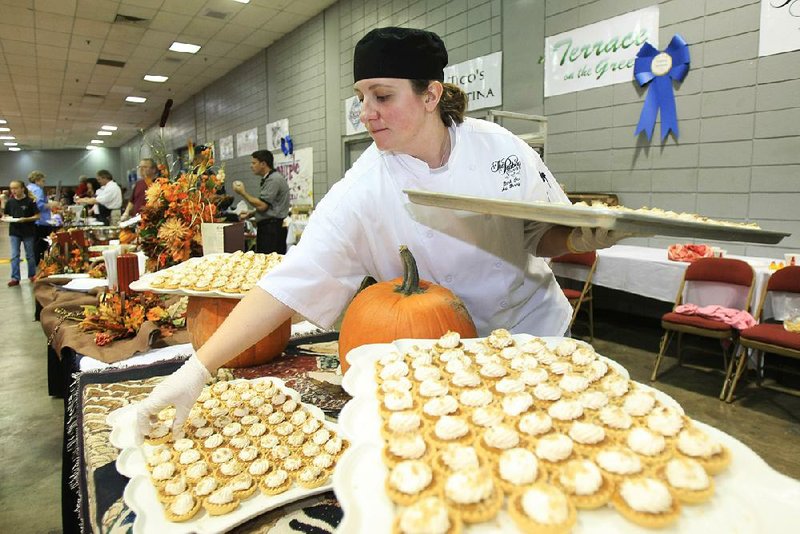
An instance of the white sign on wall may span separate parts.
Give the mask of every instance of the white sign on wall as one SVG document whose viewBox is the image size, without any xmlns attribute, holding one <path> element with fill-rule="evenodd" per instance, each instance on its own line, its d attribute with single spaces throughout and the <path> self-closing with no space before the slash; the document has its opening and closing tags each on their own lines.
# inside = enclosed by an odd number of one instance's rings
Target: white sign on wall
<svg viewBox="0 0 800 534">
<path fill-rule="evenodd" d="M 760 32 L 759 39 L 759 56 L 765 56 L 800 49 L 800 0 L 761 0 Z"/>
<path fill-rule="evenodd" d="M 234 158 L 234 150 L 233 135 L 225 137 L 219 139 L 219 157 L 220 161 L 230 160 Z"/>
<path fill-rule="evenodd" d="M 346 135 L 352 135 L 368 131 L 366 128 L 360 121 L 361 103 L 356 95 L 355 95 L 345 100 L 345 113 Z"/>
<path fill-rule="evenodd" d="M 258 128 L 252 128 L 252 129 L 236 133 L 236 145 L 238 157 L 249 156 L 254 152 L 258 150 Z"/>
<path fill-rule="evenodd" d="M 645 41 L 658 48 L 659 12 L 658 5 L 650 7 L 548 37 L 545 41 L 545 75 L 544 96 L 546 97 L 631 81 L 633 77 L 633 66 L 636 55 Z"/>
<path fill-rule="evenodd" d="M 281 151 L 281 139 L 289 135 L 289 127 L 288 118 L 284 118 L 266 125 L 266 142 L 267 150 L 274 151 Z"/>
<path fill-rule="evenodd" d="M 289 188 L 290 202 L 291 206 L 300 205 L 313 205 L 313 149 L 309 147 L 297 150 L 292 154 L 287 155 L 279 154 L 275 156 L 275 169 L 286 177 Z"/>
<path fill-rule="evenodd" d="M 470 111 L 492 107 L 502 106 L 502 52 L 497 52 L 489 55 L 472 59 L 455 65 L 449 66 L 444 69 L 444 81 L 457 85 L 463 89 L 467 95 L 468 99 L 467 111 Z"/>
</svg>

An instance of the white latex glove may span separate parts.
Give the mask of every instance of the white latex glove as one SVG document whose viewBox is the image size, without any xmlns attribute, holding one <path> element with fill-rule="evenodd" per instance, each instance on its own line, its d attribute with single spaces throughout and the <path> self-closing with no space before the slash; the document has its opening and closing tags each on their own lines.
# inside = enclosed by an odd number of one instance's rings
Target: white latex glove
<svg viewBox="0 0 800 534">
<path fill-rule="evenodd" d="M 581 227 L 572 229 L 567 239 L 567 248 L 572 253 L 582 253 L 610 247 L 623 239 L 634 236 L 635 234 L 619 232 L 602 228 Z"/>
<path fill-rule="evenodd" d="M 173 426 L 173 438 L 178 439 L 183 437 L 183 426 L 193 405 L 199 396 L 206 382 L 211 378 L 211 374 L 194 354 L 180 368 L 157 385 L 148 397 L 137 404 L 137 442 L 141 443 L 145 435 L 149 433 L 152 424 L 156 422 L 156 415 L 165 407 L 174 406 L 176 410 Z"/>
</svg>

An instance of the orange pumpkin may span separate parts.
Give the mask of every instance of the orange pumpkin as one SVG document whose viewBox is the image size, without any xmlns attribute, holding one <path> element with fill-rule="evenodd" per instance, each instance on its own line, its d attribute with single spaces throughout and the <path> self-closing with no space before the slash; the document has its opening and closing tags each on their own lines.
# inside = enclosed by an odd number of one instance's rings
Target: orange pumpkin
<svg viewBox="0 0 800 534">
<path fill-rule="evenodd" d="M 187 327 L 193 347 L 197 350 L 207 341 L 239 301 L 234 299 L 189 296 L 187 310 Z M 224 367 L 247 367 L 259 365 L 267 362 L 282 354 L 288 343 L 291 333 L 291 318 L 270 334 L 226 363 Z"/>
<path fill-rule="evenodd" d="M 349 366 L 345 358 L 349 351 L 361 345 L 373 343 L 386 343 L 402 338 L 437 339 L 448 331 L 458 332 L 463 338 L 477 337 L 475 326 L 463 302 L 448 289 L 430 282 L 419 279 L 419 274 L 414 257 L 404 244 L 399 250 L 404 269 L 403 277 L 369 286 L 358 293 L 346 311 L 340 328 L 339 345 L 339 355 L 343 373 Z"/>
</svg>

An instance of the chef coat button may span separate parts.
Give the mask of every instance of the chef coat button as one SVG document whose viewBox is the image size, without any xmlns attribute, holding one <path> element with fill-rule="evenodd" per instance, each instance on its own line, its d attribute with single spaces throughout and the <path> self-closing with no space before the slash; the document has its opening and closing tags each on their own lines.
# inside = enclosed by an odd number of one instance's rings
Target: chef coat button
<svg viewBox="0 0 800 534">
<path fill-rule="evenodd" d="M 494 266 L 496 269 L 500 269 L 502 265 L 500 261 L 496 261 L 498 262 L 495 262 Z"/>
<path fill-rule="evenodd" d="M 448 275 L 445 277 L 445 281 L 449 283 L 452 282 L 453 278 L 453 276 L 452 275 Z"/>
<path fill-rule="evenodd" d="M 508 306 L 508 302 L 505 300 L 501 300 L 500 302 L 500 306 L 502 309 L 506 309 Z"/>
<path fill-rule="evenodd" d="M 426 234 L 427 237 L 429 238 L 433 238 L 434 234 L 432 230 L 428 230 Z"/>
</svg>

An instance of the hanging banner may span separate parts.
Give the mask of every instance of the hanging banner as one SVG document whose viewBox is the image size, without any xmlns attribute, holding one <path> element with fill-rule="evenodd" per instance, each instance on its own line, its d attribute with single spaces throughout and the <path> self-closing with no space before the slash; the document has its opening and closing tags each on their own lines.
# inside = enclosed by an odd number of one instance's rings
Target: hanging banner
<svg viewBox="0 0 800 534">
<path fill-rule="evenodd" d="M 236 133 L 236 143 L 237 155 L 238 157 L 249 156 L 254 152 L 258 150 L 258 128 L 252 128 L 252 129 Z"/>
<path fill-rule="evenodd" d="M 219 160 L 224 161 L 229 160 L 234 158 L 234 150 L 233 135 L 222 138 L 219 139 Z"/>
<path fill-rule="evenodd" d="M 272 151 L 277 151 L 281 149 L 281 139 L 282 139 L 289 135 L 289 127 L 288 118 L 284 118 L 266 125 L 266 149 Z"/>
<path fill-rule="evenodd" d="M 544 96 L 546 97 L 631 81 L 633 77 L 633 68 L 637 51 L 647 41 L 654 44 L 658 44 L 659 16 L 659 6 L 650 7 L 548 37 L 545 41 L 545 75 Z"/>
<path fill-rule="evenodd" d="M 765 56 L 800 49 L 800 0 L 761 0 L 760 30 L 759 37 L 759 56 Z"/>
<path fill-rule="evenodd" d="M 673 90 L 673 81 L 682 82 L 689 70 L 690 57 L 688 45 L 680 35 L 675 34 L 664 52 L 660 52 L 649 43 L 645 43 L 638 52 L 634 67 L 635 78 L 641 87 L 647 86 L 647 94 L 634 135 L 645 132 L 650 141 L 654 129 L 656 118 L 660 110 L 661 118 L 661 132 L 662 140 L 666 138 L 671 130 L 677 140 L 679 134 L 675 98 Z"/>
<path fill-rule="evenodd" d="M 274 168 L 285 176 L 289 187 L 290 203 L 293 206 L 313 206 L 313 149 L 310 147 L 296 150 L 291 155 L 276 154 L 274 162 L 275 164 Z"/>
<path fill-rule="evenodd" d="M 502 106 L 502 52 L 497 52 L 489 55 L 472 59 L 461 63 L 446 67 L 444 71 L 444 81 L 457 85 L 463 89 L 467 95 L 468 101 L 467 112 L 492 107 Z"/>
<path fill-rule="evenodd" d="M 356 95 L 345 100 L 345 113 L 346 135 L 352 135 L 368 131 L 361 121 L 360 122 L 361 103 Z"/>
</svg>

